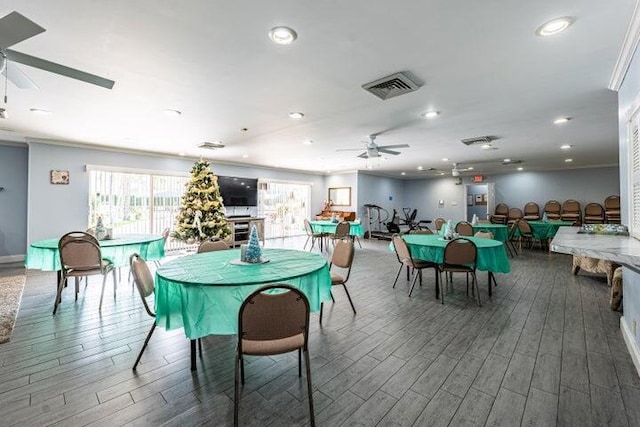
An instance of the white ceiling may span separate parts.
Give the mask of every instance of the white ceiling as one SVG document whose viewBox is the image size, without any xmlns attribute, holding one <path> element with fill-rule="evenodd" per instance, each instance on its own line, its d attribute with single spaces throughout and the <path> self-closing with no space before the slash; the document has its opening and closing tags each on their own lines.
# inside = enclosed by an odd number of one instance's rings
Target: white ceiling
<svg viewBox="0 0 640 427">
<path fill-rule="evenodd" d="M 400 177 L 434 176 L 433 172 L 418 172 L 416 167 L 450 169 L 453 161 L 461 164 L 506 158 L 523 160 L 525 171 L 617 164 L 617 95 L 607 89 L 636 0 L 541 0 L 528 2 L 501 0 L 468 1 L 292 0 L 288 1 L 118 0 L 104 1 L 2 1 L 0 17 L 16 10 L 48 30 L 11 48 L 117 81 L 112 91 L 22 65 L 22 69 L 40 86 L 40 90 L 21 90 L 9 83 L 7 109 L 10 118 L 0 120 L 0 139 L 15 141 L 45 139 L 209 158 L 213 160 L 319 172 L 365 169 L 367 163 L 355 152 L 336 152 L 340 148 L 363 148 L 368 134 L 379 133 L 377 144 L 410 144 L 401 154 L 375 164 L 375 171 Z M 360 85 L 399 71 L 408 71 L 426 83 L 416 92 L 383 101 L 363 90 Z M 533 33 L 540 24 L 559 16 L 575 16 L 575 23 L 564 33 L 542 39 Z M 266 34 L 275 25 L 288 25 L 298 32 L 298 40 L 290 46 L 275 45 Z M 498 135 L 494 151 L 463 145 L 459 140 L 482 135 Z M 475 165 L 476 173 L 507 172 L 516 168 L 495 162 Z M 199 142 L 221 140 L 227 147 L 213 152 L 196 148 Z M 442 112 L 438 118 L 426 121 L 419 116 L 428 109 Z M 162 111 L 169 108 L 183 111 L 181 117 L 167 117 Z M 562 126 L 551 123 L 559 115 L 573 118 Z M 304 119 L 294 120 L 287 116 L 290 111 L 304 111 Z M 49 109 L 51 116 L 33 115 L 31 108 Z M 574 144 L 570 154 L 559 149 L 561 144 Z"/>
</svg>

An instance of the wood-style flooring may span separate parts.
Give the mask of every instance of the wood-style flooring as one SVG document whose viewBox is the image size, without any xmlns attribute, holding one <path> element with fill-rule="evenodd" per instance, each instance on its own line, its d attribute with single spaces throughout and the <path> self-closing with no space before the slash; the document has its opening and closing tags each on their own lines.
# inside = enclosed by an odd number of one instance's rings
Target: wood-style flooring
<svg viewBox="0 0 640 427">
<path fill-rule="evenodd" d="M 512 260 L 512 273 L 497 276 L 499 285 L 488 299 L 485 273 L 479 274 L 483 307 L 465 293 L 464 275 L 455 275 L 453 294 L 448 294 L 444 305 L 434 298 L 433 272 L 425 269 L 424 284 L 409 297 L 405 273 L 394 290 L 391 286 L 399 265 L 387 242 L 362 240 L 364 249 L 356 248 L 354 267 L 348 286 L 358 312 L 354 316 L 341 286 L 334 289 L 336 304 L 326 303 L 322 328 L 312 313 L 310 342 L 317 426 L 520 426 L 640 426 L 640 382 L 619 330 L 620 314 L 609 309 L 606 279 L 585 275 L 571 275 L 571 257 L 532 250 Z M 213 336 L 203 339 L 203 353 L 195 373 L 189 370 L 189 344 L 181 330 L 156 329 L 136 374 L 130 370 L 152 322 L 144 311 L 139 297 L 124 278 L 114 301 L 109 279 L 101 316 L 98 312 L 101 277 L 92 278 L 75 303 L 72 284 L 65 291 L 56 317 L 51 314 L 55 290 L 55 274 L 29 271 L 13 339 L 0 347 L 0 425 L 59 426 L 176 425 L 233 425 L 233 373 L 235 336 Z M 309 425 L 305 379 L 297 376 L 296 354 L 247 359 L 246 382 L 242 392 L 241 425 L 254 426 Z M 267 240 L 267 246 L 302 248 L 305 239 Z M 4 267 L 0 274 L 13 271 Z"/>
</svg>

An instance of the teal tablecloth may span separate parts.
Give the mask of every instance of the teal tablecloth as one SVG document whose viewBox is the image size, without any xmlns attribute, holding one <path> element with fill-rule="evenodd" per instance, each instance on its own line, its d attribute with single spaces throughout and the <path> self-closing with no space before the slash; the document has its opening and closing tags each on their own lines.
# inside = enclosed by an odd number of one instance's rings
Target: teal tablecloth
<svg viewBox="0 0 640 427">
<path fill-rule="evenodd" d="M 482 230 L 486 230 L 490 231 L 494 235 L 494 239 L 504 243 L 508 241 L 509 230 L 507 225 L 502 224 L 484 223 L 480 223 L 472 226 L 474 234 L 475 233 Z M 440 235 L 444 235 L 446 231 L 446 223 L 439 232 Z"/>
<path fill-rule="evenodd" d="M 229 261 L 239 260 L 240 254 L 239 249 L 228 250 L 189 255 L 166 263 L 157 270 L 155 296 L 156 324 L 169 330 L 183 327 L 188 338 L 194 339 L 213 334 L 236 334 L 240 306 L 246 297 L 261 286 L 270 283 L 286 283 L 302 290 L 309 300 L 311 311 L 319 311 L 321 302 L 331 300 L 331 279 L 327 262 L 321 255 L 304 251 L 277 249 L 263 249 L 263 258 L 270 259 L 266 264 L 243 265 L 233 264 Z"/>
<path fill-rule="evenodd" d="M 158 235 L 123 235 L 112 239 L 99 241 L 101 249 L 102 257 L 111 260 L 116 267 L 124 267 L 129 265 L 129 258 L 131 254 L 137 253 L 146 260 L 158 260 L 164 258 L 164 240 L 162 236 Z M 28 250 L 25 262 L 25 266 L 30 269 L 39 269 L 45 271 L 57 271 L 61 269 L 58 248 L 59 238 L 38 241 L 31 244 Z"/>
<path fill-rule="evenodd" d="M 478 249 L 477 266 L 477 270 L 488 271 L 495 273 L 510 273 L 510 263 L 503 242 L 491 239 L 478 238 L 464 236 L 475 243 Z M 401 237 L 406 241 L 411 253 L 412 257 L 441 264 L 444 259 L 444 250 L 448 242 L 438 235 L 406 234 Z"/>
<path fill-rule="evenodd" d="M 540 221 L 527 221 L 531 227 L 534 238 L 541 240 L 545 240 L 552 239 L 556 234 L 560 226 L 572 226 L 574 222 L 560 221 L 550 221 L 546 222 Z M 516 235 L 519 235 L 519 232 L 516 232 Z"/>
<path fill-rule="evenodd" d="M 321 232 L 335 234 L 335 230 L 338 223 L 336 223 L 329 221 L 310 221 L 311 226 L 314 233 L 319 233 Z M 350 226 L 350 230 L 349 234 L 362 237 L 364 233 L 361 222 L 349 222 Z"/>
</svg>

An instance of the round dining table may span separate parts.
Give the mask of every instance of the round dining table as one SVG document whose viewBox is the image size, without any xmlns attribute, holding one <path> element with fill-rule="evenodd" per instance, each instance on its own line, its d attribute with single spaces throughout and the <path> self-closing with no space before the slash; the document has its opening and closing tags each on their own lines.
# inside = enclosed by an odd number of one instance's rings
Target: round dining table
<svg viewBox="0 0 640 427">
<path fill-rule="evenodd" d="M 118 235 L 111 239 L 99 240 L 102 257 L 108 259 L 113 263 L 115 267 L 122 267 L 129 266 L 129 258 L 131 254 L 137 253 L 144 259 L 148 261 L 159 260 L 163 258 L 165 254 L 164 247 L 165 240 L 161 235 L 145 234 L 128 234 L 124 235 Z M 29 269 L 37 269 L 45 271 L 59 271 L 61 268 L 58 246 L 59 238 L 52 238 L 31 243 L 27 252 L 25 260 L 25 267 Z"/>
<path fill-rule="evenodd" d="M 533 236 L 537 239 L 543 241 L 549 240 L 553 238 L 556 234 L 558 230 L 561 226 L 571 226 L 575 223 L 568 221 L 545 221 L 538 220 L 534 221 L 527 221 L 531 227 Z M 518 231 L 515 235 L 519 235 Z"/>
<path fill-rule="evenodd" d="M 484 223 L 478 223 L 474 225 L 472 223 L 473 232 L 475 233 L 486 230 L 493 234 L 493 239 L 505 243 L 508 241 L 509 235 L 509 230 L 508 226 L 504 224 Z M 440 229 L 439 234 L 444 235 L 446 231 L 446 224 Z"/>
<path fill-rule="evenodd" d="M 331 234 L 335 233 L 338 222 L 334 222 L 325 220 L 318 220 L 314 221 L 310 221 L 310 224 L 314 233 L 326 233 Z M 349 221 L 350 226 L 350 230 L 349 234 L 354 236 L 364 237 L 364 231 L 361 222 L 357 221 Z"/>
<path fill-rule="evenodd" d="M 278 249 L 262 249 L 262 257 L 265 263 L 254 264 L 240 263 L 240 249 L 218 251 L 188 255 L 168 262 L 159 267 L 156 272 L 155 295 L 156 324 L 168 330 L 183 328 L 187 337 L 192 340 L 213 334 L 217 335 L 236 334 L 238 325 L 238 315 L 241 304 L 248 295 L 265 284 L 278 283 L 286 283 L 303 291 L 308 298 L 311 311 L 319 311 L 321 302 L 331 300 L 331 278 L 327 261 L 319 254 L 296 250 Z"/>
</svg>

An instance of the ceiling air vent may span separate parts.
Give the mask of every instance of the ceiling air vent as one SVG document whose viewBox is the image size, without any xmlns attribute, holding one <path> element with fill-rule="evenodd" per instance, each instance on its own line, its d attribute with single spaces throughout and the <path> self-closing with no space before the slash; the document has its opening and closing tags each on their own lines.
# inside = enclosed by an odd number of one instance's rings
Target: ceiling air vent
<svg viewBox="0 0 640 427">
<path fill-rule="evenodd" d="M 477 137 L 470 138 L 464 139 L 462 139 L 461 142 L 466 145 L 486 144 L 490 144 L 493 140 L 497 139 L 496 137 L 492 136 L 481 136 Z"/>
<path fill-rule="evenodd" d="M 366 84 L 362 85 L 362 88 L 383 100 L 387 99 L 415 91 L 419 89 L 421 85 L 412 80 L 408 75 L 402 72 L 399 72 Z"/>
<path fill-rule="evenodd" d="M 222 148 L 226 147 L 221 142 L 217 141 L 215 142 L 203 142 L 198 145 L 199 148 L 215 150 L 214 149 Z"/>
</svg>

